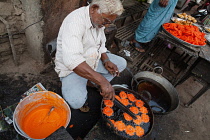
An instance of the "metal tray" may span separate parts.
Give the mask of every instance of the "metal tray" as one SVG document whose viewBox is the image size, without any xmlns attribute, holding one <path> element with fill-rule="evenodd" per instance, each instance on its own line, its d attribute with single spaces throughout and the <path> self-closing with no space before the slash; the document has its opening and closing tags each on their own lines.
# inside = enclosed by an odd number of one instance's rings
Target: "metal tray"
<svg viewBox="0 0 210 140">
<path fill-rule="evenodd" d="M 209 31 L 210 27 L 207 27 L 205 26 L 203 27 L 206 32 L 209 33 L 210 33 L 210 29 Z"/>
<path fill-rule="evenodd" d="M 197 47 L 203 47 L 206 45 L 202 46 L 198 45 L 194 45 L 185 41 L 182 40 L 173 35 L 166 30 L 163 26 L 162 24 L 162 28 L 165 33 L 176 40 L 177 41 L 181 43 L 186 46 Z"/>
<path fill-rule="evenodd" d="M 187 21 L 184 19 L 176 17 L 172 17 L 171 20 L 173 23 L 175 19 L 176 20 L 177 19 L 179 21 Z"/>
<path fill-rule="evenodd" d="M 207 42 L 210 46 L 210 34 L 207 34 L 205 37 L 207 41 Z"/>
</svg>

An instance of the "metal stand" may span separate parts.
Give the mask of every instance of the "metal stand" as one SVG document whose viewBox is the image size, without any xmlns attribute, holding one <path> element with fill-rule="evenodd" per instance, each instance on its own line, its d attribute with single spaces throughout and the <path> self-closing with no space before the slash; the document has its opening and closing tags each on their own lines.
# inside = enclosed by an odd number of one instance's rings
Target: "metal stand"
<svg viewBox="0 0 210 140">
<path fill-rule="evenodd" d="M 185 104 L 185 107 L 189 107 L 192 104 L 206 92 L 210 87 L 210 74 L 209 76 L 208 72 L 210 68 L 210 63 L 205 60 L 200 58 L 201 59 L 198 59 L 190 69 L 188 73 L 181 79 L 177 85 L 182 83 L 188 79 L 189 77 L 193 76 L 197 78 L 203 86 L 198 93 L 194 96 L 193 97 L 189 102 Z"/>
<path fill-rule="evenodd" d="M 210 84 L 206 83 L 202 86 L 204 87 L 194 96 L 193 97 L 189 102 L 185 104 L 185 107 L 188 107 L 193 103 L 200 97 L 210 88 Z"/>
<path fill-rule="evenodd" d="M 190 46 L 187 46 L 184 44 L 175 40 L 171 37 L 163 32 L 159 32 L 149 45 L 148 48 L 149 48 L 145 53 L 143 57 L 141 57 L 145 59 L 138 60 L 141 62 L 138 65 L 140 70 L 151 70 L 155 67 L 157 66 L 161 66 L 164 70 L 163 77 L 164 77 L 170 81 L 173 85 L 176 85 L 185 75 L 198 58 L 198 53 L 200 49 L 197 49 Z"/>
</svg>

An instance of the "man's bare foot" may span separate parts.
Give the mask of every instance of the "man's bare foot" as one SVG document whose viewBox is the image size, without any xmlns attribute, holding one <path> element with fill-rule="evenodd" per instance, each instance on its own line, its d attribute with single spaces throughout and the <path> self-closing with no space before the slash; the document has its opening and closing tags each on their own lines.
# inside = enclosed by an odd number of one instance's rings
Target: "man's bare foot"
<svg viewBox="0 0 210 140">
<path fill-rule="evenodd" d="M 137 49 L 137 51 L 142 53 L 145 52 L 145 51 L 141 45 L 135 40 L 131 41 L 130 40 L 130 45 L 132 48 L 133 46 L 136 51 Z"/>
</svg>

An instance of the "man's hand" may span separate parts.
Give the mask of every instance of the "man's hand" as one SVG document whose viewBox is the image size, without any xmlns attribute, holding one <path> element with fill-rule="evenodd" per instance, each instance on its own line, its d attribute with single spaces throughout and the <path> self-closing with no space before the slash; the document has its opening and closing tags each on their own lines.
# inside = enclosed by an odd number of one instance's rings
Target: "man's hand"
<svg viewBox="0 0 210 140">
<path fill-rule="evenodd" d="M 159 5 L 162 7 L 166 7 L 168 4 L 169 0 L 160 0 Z"/>
<path fill-rule="evenodd" d="M 74 69 L 74 72 L 80 76 L 85 78 L 91 81 L 100 86 L 101 90 L 101 91 L 100 95 L 101 94 L 105 100 L 109 99 L 113 100 L 115 96 L 115 92 L 109 81 L 104 77 L 100 74 L 92 69 L 86 62 L 83 62 Z"/>
<path fill-rule="evenodd" d="M 108 62 L 104 63 L 105 68 L 109 71 L 109 73 L 113 75 L 114 76 L 119 76 L 119 74 L 120 74 L 118 69 L 116 65 L 110 61 L 106 61 Z"/>
<path fill-rule="evenodd" d="M 100 86 L 101 90 L 101 93 L 100 93 L 103 97 L 104 100 L 112 100 L 113 101 L 115 97 L 115 90 L 114 89 L 108 81 L 103 82 Z"/>
</svg>

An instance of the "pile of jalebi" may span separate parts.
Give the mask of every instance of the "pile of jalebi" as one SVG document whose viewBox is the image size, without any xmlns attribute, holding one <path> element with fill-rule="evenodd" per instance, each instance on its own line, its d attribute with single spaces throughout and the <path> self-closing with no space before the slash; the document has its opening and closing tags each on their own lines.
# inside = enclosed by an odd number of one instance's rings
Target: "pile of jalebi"
<svg viewBox="0 0 210 140">
<path fill-rule="evenodd" d="M 205 33 L 200 32 L 198 27 L 197 26 L 189 25 L 183 25 L 175 23 L 167 23 L 163 24 L 164 29 L 166 30 L 173 35 L 178 38 L 184 41 L 194 45 L 198 45 L 202 46 L 206 45 Z"/>
<path fill-rule="evenodd" d="M 104 102 L 103 114 L 105 114 L 108 118 L 108 119 L 112 124 L 115 128 L 117 130 L 121 132 L 124 131 L 127 135 L 132 136 L 136 135 L 136 136 L 140 137 L 144 135 L 145 133 L 144 129 L 140 126 L 144 123 L 148 123 L 150 121 L 150 117 L 146 114 L 148 114 L 148 109 L 144 106 L 145 104 L 142 100 L 138 100 L 134 95 L 130 93 L 126 93 L 125 91 L 121 91 L 119 94 L 119 96 L 115 94 L 115 98 L 130 109 L 134 114 L 136 114 L 137 119 L 133 119 L 131 116 L 124 112 L 123 115 L 122 113 L 124 119 L 122 120 L 117 120 L 115 116 L 114 118 L 114 110 L 111 108 L 115 105 L 114 104 L 111 100 L 106 100 L 102 101 Z M 108 124 L 109 125 L 110 127 L 110 124 Z"/>
</svg>

